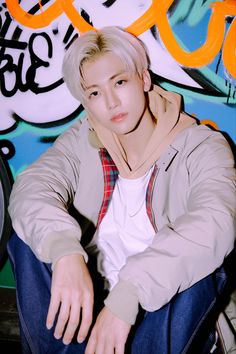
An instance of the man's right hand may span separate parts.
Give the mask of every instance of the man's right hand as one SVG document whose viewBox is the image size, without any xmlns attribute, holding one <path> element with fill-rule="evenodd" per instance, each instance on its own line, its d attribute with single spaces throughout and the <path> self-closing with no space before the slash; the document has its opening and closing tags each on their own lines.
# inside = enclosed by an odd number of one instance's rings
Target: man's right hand
<svg viewBox="0 0 236 354">
<path fill-rule="evenodd" d="M 80 325 L 77 337 L 78 342 L 83 342 L 87 335 L 92 322 L 93 306 L 94 298 L 92 281 L 88 269 L 84 260 L 83 256 L 76 254 L 71 254 L 60 258 L 56 263 L 52 276 L 51 297 L 47 318 L 46 325 L 48 329 L 52 328 L 57 314 L 58 316 L 54 333 L 55 338 L 59 339 L 63 336 L 63 343 L 68 344 L 70 343 L 80 322 Z"/>
</svg>

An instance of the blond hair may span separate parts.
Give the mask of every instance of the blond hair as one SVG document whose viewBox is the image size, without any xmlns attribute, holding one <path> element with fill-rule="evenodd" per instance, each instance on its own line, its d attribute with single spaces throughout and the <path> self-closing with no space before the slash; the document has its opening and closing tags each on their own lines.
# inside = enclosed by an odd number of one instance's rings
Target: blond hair
<svg viewBox="0 0 236 354">
<path fill-rule="evenodd" d="M 113 53 L 119 57 L 122 61 L 126 70 L 132 73 L 136 73 L 141 77 L 144 70 L 148 69 L 149 61 L 146 49 L 143 43 L 138 38 L 119 27 L 115 26 L 108 26 L 96 31 L 94 30 L 87 32 L 76 39 L 68 49 L 64 57 L 62 68 L 63 78 L 71 94 L 82 103 L 84 102 L 85 96 L 84 97 L 85 83 L 83 77 L 82 66 L 85 62 L 94 60 L 101 55 L 108 53 Z"/>
</svg>

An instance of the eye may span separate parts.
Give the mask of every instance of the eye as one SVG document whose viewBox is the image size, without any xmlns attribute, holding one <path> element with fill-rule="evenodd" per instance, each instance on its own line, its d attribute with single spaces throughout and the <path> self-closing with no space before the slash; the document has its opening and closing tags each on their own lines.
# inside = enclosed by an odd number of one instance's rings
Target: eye
<svg viewBox="0 0 236 354">
<path fill-rule="evenodd" d="M 99 93 L 98 91 L 94 91 L 90 93 L 89 94 L 89 99 L 96 97 L 100 94 Z"/>
<path fill-rule="evenodd" d="M 123 79 L 121 79 L 116 82 L 116 86 L 120 86 L 124 85 L 126 81 Z"/>
</svg>

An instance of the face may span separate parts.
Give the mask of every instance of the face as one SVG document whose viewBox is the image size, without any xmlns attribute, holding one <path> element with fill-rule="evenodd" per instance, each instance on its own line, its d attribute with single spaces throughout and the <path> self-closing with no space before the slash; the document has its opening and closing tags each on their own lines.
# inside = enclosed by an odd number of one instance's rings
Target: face
<svg viewBox="0 0 236 354">
<path fill-rule="evenodd" d="M 126 70 L 120 58 L 112 53 L 106 53 L 92 61 L 84 62 L 82 69 L 86 87 L 85 92 L 85 100 L 84 105 L 91 118 L 118 135 L 122 135 L 127 134 L 135 130 L 143 116 L 150 114 L 146 106 L 146 101 L 144 92 L 149 90 L 151 85 L 149 73 L 147 71 L 143 73 L 142 79 L 136 74 L 131 73 Z"/>
</svg>

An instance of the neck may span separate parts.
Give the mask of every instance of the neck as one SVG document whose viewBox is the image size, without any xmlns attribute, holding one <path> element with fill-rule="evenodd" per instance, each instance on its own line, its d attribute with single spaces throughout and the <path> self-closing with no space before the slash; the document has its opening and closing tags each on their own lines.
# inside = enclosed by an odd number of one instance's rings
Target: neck
<svg viewBox="0 0 236 354">
<path fill-rule="evenodd" d="M 127 162 L 131 169 L 135 166 L 146 147 L 154 130 L 156 125 L 150 112 L 148 108 L 146 108 L 144 113 L 137 127 L 131 132 L 127 134 L 118 136 L 118 138 L 126 154 Z"/>
</svg>

